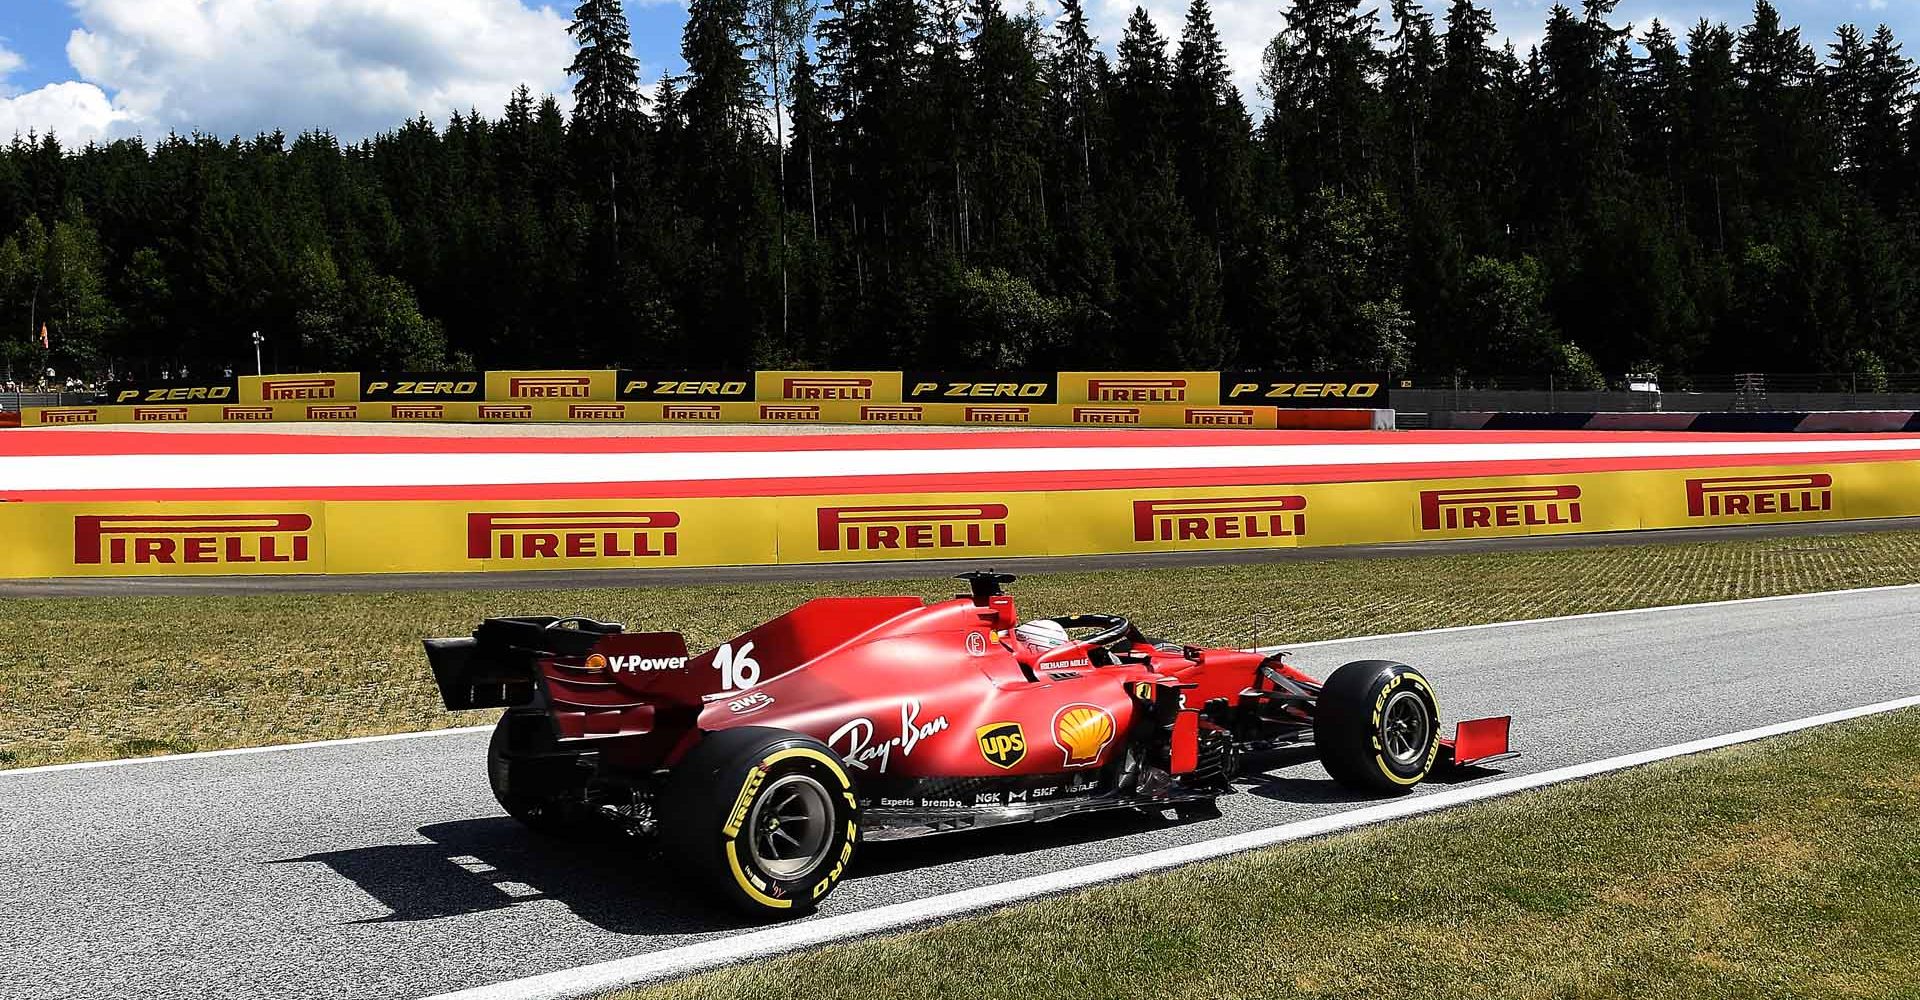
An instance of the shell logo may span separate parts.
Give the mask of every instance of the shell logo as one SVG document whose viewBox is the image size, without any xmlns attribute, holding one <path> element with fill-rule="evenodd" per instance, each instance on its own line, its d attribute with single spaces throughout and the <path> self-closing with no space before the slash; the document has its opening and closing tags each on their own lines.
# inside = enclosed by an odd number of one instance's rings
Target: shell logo
<svg viewBox="0 0 1920 1000">
<path fill-rule="evenodd" d="M 1077 703 L 1062 707 L 1055 715 L 1053 725 L 1054 741 L 1065 753 L 1065 767 L 1080 767 L 1095 764 L 1104 750 L 1112 741 L 1116 728 L 1113 716 L 1106 710 L 1091 704 Z"/>
</svg>

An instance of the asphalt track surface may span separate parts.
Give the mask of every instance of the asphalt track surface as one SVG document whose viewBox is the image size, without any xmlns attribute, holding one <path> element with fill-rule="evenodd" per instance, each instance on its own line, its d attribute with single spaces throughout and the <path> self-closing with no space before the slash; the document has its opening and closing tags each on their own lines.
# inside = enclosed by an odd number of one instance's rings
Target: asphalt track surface
<svg viewBox="0 0 1920 1000">
<path fill-rule="evenodd" d="M 644 852 L 627 843 L 543 841 L 501 815 L 484 785 L 482 733 L 453 735 L 0 776 L 0 997 L 413 997 L 542 973 L 737 933 L 745 926 L 654 870 Z M 1484 776 L 1535 772 L 1915 694 L 1911 651 L 1920 641 L 1920 586 L 1577 618 L 1300 647 L 1294 661 L 1319 672 L 1356 658 L 1393 657 L 1420 664 L 1437 684 L 1447 719 L 1511 712 L 1519 758 Z M 1187 824 L 1147 817 L 1083 817 L 1041 826 L 868 846 L 822 913 L 843 913 L 1353 809 L 1363 801 L 1338 789 L 1315 762 L 1297 756 L 1277 759 L 1225 801 L 1223 818 Z"/>
</svg>

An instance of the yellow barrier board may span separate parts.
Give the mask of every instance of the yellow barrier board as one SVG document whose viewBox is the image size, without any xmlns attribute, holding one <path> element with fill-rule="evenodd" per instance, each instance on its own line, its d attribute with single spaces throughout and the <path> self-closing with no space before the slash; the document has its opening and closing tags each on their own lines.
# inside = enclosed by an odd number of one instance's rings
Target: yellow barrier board
<svg viewBox="0 0 1920 1000">
<path fill-rule="evenodd" d="M 902 373 L 898 371 L 760 371 L 755 374 L 756 399 L 762 402 L 848 402 L 897 403 L 902 400 Z"/>
<path fill-rule="evenodd" d="M 1062 372 L 1058 374 L 1058 400 L 1064 404 L 1171 404 L 1213 406 L 1220 404 L 1220 380 L 1218 371 L 1152 372 Z"/>
<path fill-rule="evenodd" d="M 523 371 L 488 371 L 485 375 L 486 400 L 494 402 L 554 401 L 587 402 L 611 402 L 617 397 L 617 373 L 609 370 L 527 370 Z"/>
<path fill-rule="evenodd" d="M 356 372 L 239 377 L 239 404 L 307 403 L 312 404 L 357 402 L 360 398 L 360 374 Z"/>
</svg>

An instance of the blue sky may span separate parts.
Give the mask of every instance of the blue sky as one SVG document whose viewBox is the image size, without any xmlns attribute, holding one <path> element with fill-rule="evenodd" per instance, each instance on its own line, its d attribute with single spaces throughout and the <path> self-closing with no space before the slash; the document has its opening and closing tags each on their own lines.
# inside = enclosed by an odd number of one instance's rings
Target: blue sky
<svg viewBox="0 0 1920 1000">
<path fill-rule="evenodd" d="M 421 112 L 441 121 L 450 109 L 473 106 L 494 114 L 517 83 L 564 95 L 570 46 L 563 31 L 574 0 L 111 0 L 0 0 L 0 139 L 17 131 L 52 129 L 70 140 L 197 129 L 222 134 L 321 127 L 355 139 Z M 1888 22 L 1920 57 L 1920 0 L 1776 0 L 1784 15 L 1823 47 L 1837 24 Z M 1261 47 L 1281 25 L 1280 0 L 1212 0 L 1236 77 L 1251 98 Z M 637 52 L 650 85 L 663 72 L 679 72 L 678 45 L 684 7 L 682 0 L 627 0 Z M 1751 8 L 1745 0 L 1622 0 L 1615 20 L 1643 26 L 1657 16 L 1680 31 L 1701 17 L 1743 25 Z M 1186 0 L 1086 0 L 1095 29 L 1109 50 L 1133 4 L 1143 1 L 1167 34 L 1176 35 Z M 1491 0 L 1501 30 L 1523 49 L 1537 39 L 1552 0 Z M 1438 13 L 1446 0 L 1423 0 Z"/>
</svg>

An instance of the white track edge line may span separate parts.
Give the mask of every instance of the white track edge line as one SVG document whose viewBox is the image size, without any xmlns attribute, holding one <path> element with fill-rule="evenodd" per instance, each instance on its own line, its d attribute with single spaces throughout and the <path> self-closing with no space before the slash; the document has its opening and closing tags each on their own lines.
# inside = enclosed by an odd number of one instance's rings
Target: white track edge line
<svg viewBox="0 0 1920 1000">
<path fill-rule="evenodd" d="M 1589 619 L 1872 593 L 1920 588 L 1920 584 L 1903 584 L 1648 607 L 1612 610 L 1542 618 L 1476 624 L 1256 647 L 1251 651 L 1265 653 L 1418 636 L 1557 623 Z M 16 769 L 0 769 L 0 779 L 45 773 L 174 762 L 189 762 L 204 758 L 325 748 L 360 744 L 468 734 L 493 729 L 492 724 L 339 739 L 109 760 L 43 765 Z"/>
<path fill-rule="evenodd" d="M 1861 717 L 1920 706 L 1920 695 L 1909 697 L 1482 784 L 1423 795 L 1327 816 L 972 889 L 729 937 L 436 996 L 428 1000 L 560 1000 L 667 979 L 805 948 L 889 931 L 1255 849 L 1443 810 L 1471 803 Z"/>
</svg>

